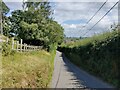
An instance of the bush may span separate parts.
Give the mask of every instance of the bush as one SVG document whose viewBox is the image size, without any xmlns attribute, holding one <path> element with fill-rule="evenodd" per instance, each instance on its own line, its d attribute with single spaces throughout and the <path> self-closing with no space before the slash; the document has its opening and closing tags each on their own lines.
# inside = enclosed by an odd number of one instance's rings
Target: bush
<svg viewBox="0 0 120 90">
<path fill-rule="evenodd" d="M 3 42 L 2 45 L 2 54 L 3 56 L 14 55 L 16 51 L 12 50 L 12 46 L 11 41 L 11 40 L 7 42 L 9 43 Z"/>
<path fill-rule="evenodd" d="M 10 42 L 6 43 L 5 41 L 2 45 L 2 55 L 5 56 L 10 55 L 12 50 L 11 51 L 11 47 Z"/>
</svg>

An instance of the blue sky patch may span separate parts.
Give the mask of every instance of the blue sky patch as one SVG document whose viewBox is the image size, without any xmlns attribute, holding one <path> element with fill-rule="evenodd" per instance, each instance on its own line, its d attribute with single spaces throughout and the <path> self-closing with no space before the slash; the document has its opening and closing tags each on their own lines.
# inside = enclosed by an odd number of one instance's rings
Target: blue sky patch
<svg viewBox="0 0 120 90">
<path fill-rule="evenodd" d="M 86 20 L 85 19 L 82 19 L 78 20 L 68 20 L 63 22 L 63 24 L 77 24 L 86 23 Z"/>
</svg>

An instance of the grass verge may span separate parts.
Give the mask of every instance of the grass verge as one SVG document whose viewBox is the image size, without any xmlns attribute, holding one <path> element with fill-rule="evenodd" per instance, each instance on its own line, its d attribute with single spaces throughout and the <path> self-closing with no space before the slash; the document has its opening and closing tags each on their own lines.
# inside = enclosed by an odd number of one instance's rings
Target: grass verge
<svg viewBox="0 0 120 90">
<path fill-rule="evenodd" d="M 55 51 L 54 51 L 50 53 L 47 52 L 43 50 L 42 51 L 26 52 L 22 53 L 18 53 L 18 52 L 13 55 L 5 56 L 2 57 L 2 87 L 5 88 L 22 88 L 20 87 L 25 88 L 37 88 L 35 87 L 44 88 L 49 87 L 49 83 L 51 79 L 52 75 L 53 68 L 54 66 L 53 62 L 54 62 Z"/>
</svg>

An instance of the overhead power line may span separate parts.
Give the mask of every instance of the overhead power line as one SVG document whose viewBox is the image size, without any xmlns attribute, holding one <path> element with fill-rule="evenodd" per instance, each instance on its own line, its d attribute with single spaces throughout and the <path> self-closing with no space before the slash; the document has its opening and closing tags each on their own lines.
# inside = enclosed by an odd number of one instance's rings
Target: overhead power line
<svg viewBox="0 0 120 90">
<path fill-rule="evenodd" d="M 115 3 L 111 9 L 110 7 L 110 9 L 100 20 L 89 29 L 90 30 L 86 32 L 83 36 L 85 35 L 95 27 L 106 15 L 117 5 L 119 1 Z"/>
<path fill-rule="evenodd" d="M 106 0 L 97 11 L 96 13 L 95 11 L 95 13 L 86 23 L 83 27 L 80 28 L 83 29 L 87 26 L 87 25 L 95 16 L 102 8 L 107 2 L 109 0 Z"/>
<path fill-rule="evenodd" d="M 102 8 L 107 2 L 109 0 L 106 0 L 97 11 L 98 12 L 94 12 L 96 13 L 87 21 L 85 26 L 81 27 L 83 28 L 87 27 L 86 26 L 95 16 Z"/>
<path fill-rule="evenodd" d="M 95 16 L 102 8 L 106 3 L 108 0 L 106 0 L 98 10 L 87 22 L 86 24 L 88 24 Z"/>
</svg>

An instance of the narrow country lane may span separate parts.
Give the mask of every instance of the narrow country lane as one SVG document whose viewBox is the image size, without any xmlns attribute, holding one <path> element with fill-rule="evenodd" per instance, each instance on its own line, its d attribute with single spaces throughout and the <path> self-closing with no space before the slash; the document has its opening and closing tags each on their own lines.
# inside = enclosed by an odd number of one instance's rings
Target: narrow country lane
<svg viewBox="0 0 120 90">
<path fill-rule="evenodd" d="M 84 71 L 80 69 L 76 66 L 74 65 L 68 60 L 67 59 L 61 52 L 57 51 L 55 59 L 54 67 L 53 78 L 52 76 L 51 88 L 87 88 L 85 87 L 90 88 L 112 88 L 112 86 L 111 86 L 106 83 L 105 83 L 102 81 L 91 75 Z"/>
</svg>

